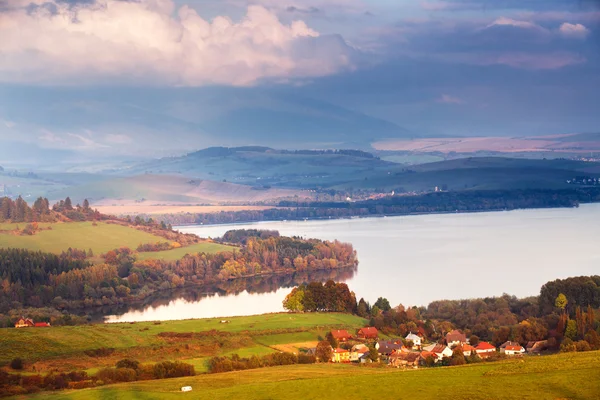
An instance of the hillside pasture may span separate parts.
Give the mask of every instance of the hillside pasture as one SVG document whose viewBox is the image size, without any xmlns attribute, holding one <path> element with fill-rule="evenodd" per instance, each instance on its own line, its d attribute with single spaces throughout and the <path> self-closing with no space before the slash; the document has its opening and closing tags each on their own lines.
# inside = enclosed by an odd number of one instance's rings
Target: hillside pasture
<svg viewBox="0 0 600 400">
<path fill-rule="evenodd" d="M 269 354 L 275 350 L 274 345 L 318 340 L 329 329 L 344 329 L 357 330 L 367 322 L 363 319 L 352 315 L 333 313 L 316 313 L 296 314 L 280 313 L 251 316 L 227 318 L 226 322 L 218 318 L 162 322 L 124 323 L 55 327 L 44 329 L 1 329 L 0 354 L 0 364 L 7 363 L 15 357 L 23 358 L 30 367 L 34 365 L 37 371 L 87 369 L 113 365 L 121 358 L 131 358 L 144 362 L 153 362 L 165 360 L 205 358 L 225 354 L 238 354 L 244 357 Z M 113 349 L 111 353 L 97 357 L 94 352 L 106 348 Z"/>
<path fill-rule="evenodd" d="M 122 384 L 83 390 L 50 394 L 44 393 L 29 397 L 56 400 L 150 398 L 155 399 L 196 398 L 200 395 L 213 400 L 239 398 L 251 400 L 266 399 L 282 399 L 289 400 L 317 398 L 324 400 L 335 399 L 457 399 L 533 399 L 537 400 L 574 399 L 596 399 L 600 397 L 600 351 L 539 357 L 527 357 L 500 362 L 451 367 L 403 371 L 389 368 L 372 368 L 349 365 L 320 364 L 316 365 L 295 365 L 173 379 Z M 185 394 L 180 391 L 181 386 L 193 386 L 193 392 Z"/>
<path fill-rule="evenodd" d="M 0 241 L 0 247 L 7 248 L 23 248 L 34 251 L 43 251 L 57 254 L 70 248 L 85 250 L 91 249 L 96 256 L 119 247 L 128 247 L 134 250 L 141 244 L 167 242 L 165 238 L 122 225 L 99 222 L 95 225 L 91 222 L 74 222 L 70 223 L 39 224 L 42 230 L 31 236 L 23 236 L 12 234 L 9 230 L 14 230 L 18 227 L 22 229 L 27 224 L 1 224 L 0 229 Z M 155 252 L 146 252 L 138 253 L 137 258 L 141 260 L 148 259 L 162 259 L 170 261 L 180 259 L 187 254 L 191 254 L 200 252 L 213 253 L 232 250 L 234 248 L 209 241 L 204 241 L 193 245 L 165 251 Z"/>
</svg>

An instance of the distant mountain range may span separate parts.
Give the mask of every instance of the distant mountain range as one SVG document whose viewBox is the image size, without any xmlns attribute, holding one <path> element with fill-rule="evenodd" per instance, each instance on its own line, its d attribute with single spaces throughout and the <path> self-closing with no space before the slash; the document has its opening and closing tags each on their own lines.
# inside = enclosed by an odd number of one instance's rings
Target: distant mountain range
<svg viewBox="0 0 600 400">
<path fill-rule="evenodd" d="M 146 88 L 135 90 L 126 90 L 115 88 L 91 88 L 87 91 L 64 88 L 4 88 L 0 96 L 6 98 L 0 111 L 0 140 L 11 137 L 23 142 L 35 143 L 44 148 L 71 149 L 92 157 L 109 154 L 162 155 L 182 153 L 191 149 L 215 146 L 265 145 L 282 148 L 366 148 L 375 140 L 391 138 L 409 138 L 415 135 L 396 124 L 329 103 L 273 89 L 256 89 L 212 87 L 204 88 Z"/>
</svg>

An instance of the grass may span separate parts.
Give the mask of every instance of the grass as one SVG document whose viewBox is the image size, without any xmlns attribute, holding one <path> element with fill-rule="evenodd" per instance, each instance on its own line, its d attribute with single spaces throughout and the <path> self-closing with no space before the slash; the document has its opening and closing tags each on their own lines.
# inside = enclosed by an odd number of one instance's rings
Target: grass
<svg viewBox="0 0 600 400">
<path fill-rule="evenodd" d="M 52 225 L 52 230 L 43 230 L 32 236 L 1 235 L 0 238 L 2 247 L 24 248 L 31 250 L 38 250 L 55 253 L 59 253 L 69 247 L 84 250 L 92 249 L 96 255 L 120 247 L 125 246 L 135 249 L 139 244 L 166 241 L 163 238 L 131 228 L 115 224 L 99 223 L 95 226 L 90 222 L 75 222 L 73 223 L 58 223 Z M 26 225 L 21 223 L 22 227 Z"/>
<path fill-rule="evenodd" d="M 244 356 L 268 354 L 274 350 L 269 348 L 266 331 L 273 331 L 274 335 L 271 344 L 293 343 L 310 340 L 316 341 L 326 327 L 356 329 L 365 325 L 366 321 L 356 316 L 335 313 L 293 314 L 281 313 L 255 316 L 235 317 L 228 318 L 229 323 L 222 323 L 216 318 L 165 322 L 158 324 L 150 322 L 137 323 L 101 324 L 43 329 L 15 329 L 8 328 L 0 330 L 0 363 L 6 363 L 17 357 L 23 358 L 30 364 L 35 361 L 37 369 L 59 368 L 63 370 L 76 369 L 87 369 L 104 365 L 112 365 L 119 359 L 129 357 L 143 362 L 205 357 L 223 354 L 231 354 L 236 353 Z M 163 332 L 183 333 L 212 331 L 213 330 L 231 333 L 227 338 L 217 340 L 211 337 L 169 339 L 158 335 Z M 85 355 L 85 351 L 101 348 L 115 348 L 115 354 L 105 358 L 93 358 Z M 286 336 L 280 334 L 282 329 L 303 331 Z"/>
<path fill-rule="evenodd" d="M 183 258 L 186 254 L 190 254 L 203 252 L 208 253 L 215 253 L 227 251 L 231 251 L 234 247 L 211 242 L 201 242 L 193 245 L 176 249 L 158 252 L 148 252 L 138 253 L 137 257 L 139 260 L 152 259 L 160 259 L 170 261 L 174 261 Z"/>
<path fill-rule="evenodd" d="M 70 223 L 43 223 L 39 224 L 42 229 L 51 226 L 52 230 L 42 230 L 31 236 L 18 236 L 0 232 L 0 247 L 24 248 L 35 251 L 39 250 L 54 253 L 60 253 L 70 247 L 86 251 L 91 248 L 96 256 L 113 249 L 125 246 L 135 250 L 139 244 L 166 242 L 164 238 L 129 227 L 99 222 L 95 227 L 92 222 L 74 222 Z M 202 242 L 194 245 L 171 250 L 158 252 L 147 252 L 139 253 L 137 258 L 141 260 L 150 259 L 162 259 L 170 261 L 180 259 L 187 254 L 202 252 L 213 253 L 231 250 L 233 247 L 210 242 Z M 26 223 L 16 224 L 6 224 L 0 224 L 0 230 L 14 230 L 17 226 L 21 228 L 25 227 Z"/>
<path fill-rule="evenodd" d="M 372 368 L 347 365 L 296 365 L 166 380 L 141 382 L 115 385 L 84 390 L 51 394 L 43 393 L 30 397 L 54 400 L 113 399 L 146 399 L 203 398 L 214 400 L 240 398 L 249 400 L 268 399 L 282 399 L 289 400 L 318 398 L 322 400 L 337 399 L 453 399 L 596 399 L 600 397 L 600 352 L 588 352 L 539 357 L 532 357 L 496 363 L 487 363 L 465 366 L 404 371 L 387 368 Z M 193 392 L 185 394 L 180 392 L 180 387 L 189 385 L 193 387 Z"/>
</svg>

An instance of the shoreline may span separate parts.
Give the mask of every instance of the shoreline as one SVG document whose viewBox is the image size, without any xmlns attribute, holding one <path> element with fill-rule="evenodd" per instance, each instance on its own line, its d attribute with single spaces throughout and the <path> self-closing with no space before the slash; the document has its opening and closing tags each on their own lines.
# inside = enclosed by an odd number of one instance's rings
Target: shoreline
<svg viewBox="0 0 600 400">
<path fill-rule="evenodd" d="M 251 220 L 242 222 L 226 223 L 200 224 L 195 223 L 174 225 L 173 229 L 192 227 L 205 227 L 228 226 L 237 226 L 255 224 L 277 222 L 292 222 L 315 221 L 335 221 L 342 220 L 365 219 L 374 219 L 392 217 L 404 217 L 428 215 L 442 215 L 465 214 L 488 213 L 509 212 L 513 211 L 534 210 L 564 209 L 577 208 L 590 204 L 599 204 L 595 202 L 590 203 L 582 203 L 577 206 L 569 207 L 540 207 L 524 208 L 502 209 L 472 210 L 450 212 L 446 211 L 422 212 L 382 214 L 361 216 L 341 217 L 323 217 L 292 219 L 275 219 Z"/>
</svg>

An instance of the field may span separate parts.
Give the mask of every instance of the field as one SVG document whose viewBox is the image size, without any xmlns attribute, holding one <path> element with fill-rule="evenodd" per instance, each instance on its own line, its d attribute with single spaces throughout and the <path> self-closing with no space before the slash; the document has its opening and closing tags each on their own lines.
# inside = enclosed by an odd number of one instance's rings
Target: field
<svg viewBox="0 0 600 400">
<path fill-rule="evenodd" d="M 181 359 L 194 360 L 200 365 L 205 358 L 221 354 L 261 355 L 276 351 L 275 345 L 319 340 L 324 337 L 327 329 L 338 328 L 358 329 L 367 322 L 356 316 L 332 313 L 320 314 L 292 314 L 282 313 L 228 318 L 226 324 L 217 318 L 166 322 L 156 324 L 151 322 L 144 323 L 100 324 L 80 326 L 54 327 L 46 329 L 0 329 L 0 364 L 5 363 L 16 357 L 26 359 L 31 370 L 44 371 L 55 368 L 64 371 L 112 366 L 118 360 L 128 357 L 144 362 Z M 115 353 L 102 357 L 89 356 L 89 351 L 102 348 L 113 348 Z M 212 330 L 218 330 L 220 334 L 215 334 Z M 197 335 L 202 332 L 212 333 Z"/>
<path fill-rule="evenodd" d="M 39 250 L 54 253 L 59 253 L 70 248 L 68 247 L 84 250 L 92 249 L 95 255 L 99 255 L 113 249 L 125 246 L 134 249 L 141 244 L 165 242 L 164 238 L 124 226 L 101 222 L 94 226 L 92 222 L 75 222 L 71 223 L 40 224 L 41 228 L 46 228 L 51 225 L 52 230 L 42 230 L 31 236 L 22 236 L 0 233 L 0 247 L 24 248 L 35 251 Z M 153 258 L 171 260 L 179 259 L 188 253 L 201 252 L 216 252 L 231 249 L 231 247 L 209 242 L 202 242 L 195 245 L 167 251 L 139 253 L 138 258 L 143 259 Z M 17 225 L 23 228 L 25 224 L 1 224 L 0 229 L 15 229 Z"/>
<path fill-rule="evenodd" d="M 521 360 L 479 364 L 464 366 L 403 371 L 386 368 L 372 368 L 347 365 L 298 365 L 174 379 L 114 385 L 92 389 L 52 394 L 45 393 L 30 397 L 54 400 L 65 399 L 125 399 L 134 398 L 147 399 L 204 398 L 217 400 L 238 398 L 251 400 L 266 399 L 284 399 L 289 400 L 318 398 L 322 400 L 335 399 L 515 399 L 596 399 L 600 397 L 600 352 L 588 352 L 539 357 L 526 357 Z M 190 393 L 180 393 L 180 387 L 189 385 L 194 388 Z"/>
<path fill-rule="evenodd" d="M 180 204 L 165 205 L 146 203 L 148 202 L 141 203 L 130 201 L 129 202 L 117 201 L 115 206 L 110 200 L 104 200 L 93 205 L 101 213 L 109 215 L 132 215 L 143 214 L 147 215 L 160 214 L 200 213 L 215 213 L 233 211 L 258 211 L 273 208 L 269 206 L 197 206 Z"/>
</svg>

